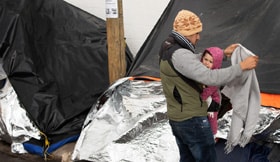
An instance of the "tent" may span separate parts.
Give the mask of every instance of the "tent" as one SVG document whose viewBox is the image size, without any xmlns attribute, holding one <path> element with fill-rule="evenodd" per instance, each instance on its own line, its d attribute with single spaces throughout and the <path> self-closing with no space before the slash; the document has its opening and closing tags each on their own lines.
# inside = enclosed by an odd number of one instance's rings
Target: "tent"
<svg viewBox="0 0 280 162">
<path fill-rule="evenodd" d="M 5 87 L 5 83 L 11 85 L 13 89 L 7 88 L 18 101 L 13 100 L 16 106 L 7 108 L 7 109 L 22 108 L 26 111 L 26 115 L 22 119 L 26 117 L 30 119 L 29 130 L 31 126 L 38 131 L 36 135 L 26 134 L 9 134 L 11 138 L 5 138 L 7 134 L 1 134 L 1 139 L 9 139 L 9 143 L 19 137 L 24 144 L 24 149 L 30 152 L 45 156 L 66 143 L 77 140 L 86 116 L 93 104 L 101 93 L 108 88 L 109 84 L 107 61 L 108 62 L 106 34 L 106 26 L 105 21 L 78 8 L 73 6 L 62 0 L 1 0 L 0 5 L 0 48 L 1 64 L 4 70 L 2 74 L 8 77 L 1 77 L 2 88 Z M 133 57 L 127 46 L 126 48 L 126 60 L 128 69 L 133 59 Z M 2 103 L 2 114 L 5 113 L 4 108 Z M 4 131 L 7 126 L 1 125 Z M 14 118 L 21 118 L 20 115 Z M 30 140 L 26 137 L 30 136 Z M 14 125 L 13 130 L 17 125 Z"/>
<path fill-rule="evenodd" d="M 262 95 L 267 95 L 269 100 L 274 100 L 271 98 L 278 98 L 280 93 L 280 87 L 278 74 L 280 69 L 279 56 L 277 55 L 279 38 L 279 13 L 278 8 L 280 4 L 278 1 L 247 0 L 211 1 L 193 1 L 189 0 L 181 1 L 171 0 L 169 4 L 137 54 L 127 74 L 127 78 L 123 78 L 109 88 L 104 92 L 93 106 L 85 121 L 83 129 L 75 147 L 72 158 L 73 160 L 106 161 L 178 161 L 178 151 L 176 147 L 175 140 L 167 123 L 166 110 L 165 102 L 160 84 L 158 58 L 158 54 L 161 43 L 170 33 L 172 29 L 172 23 L 178 11 L 182 9 L 187 9 L 191 10 L 199 15 L 203 23 L 203 31 L 201 34 L 201 39 L 197 45 L 196 52 L 201 52 L 207 47 L 216 45 L 224 48 L 229 44 L 238 42 L 255 53 L 260 57 L 260 61 L 256 71 Z M 251 142 L 244 147 L 237 147 L 229 154 L 224 153 L 225 140 L 221 139 L 217 144 L 218 161 L 270 161 L 277 162 L 279 158 L 279 129 L 279 99 L 274 102 L 262 101 L 262 106 L 258 120 L 258 125 Z M 219 132 L 228 132 L 226 128 L 230 127 L 230 112 L 229 110 L 219 122 Z M 229 62 L 224 62 L 224 66 L 228 66 Z"/>
<path fill-rule="evenodd" d="M 223 48 L 232 43 L 239 42 L 260 56 L 260 64 L 257 69 L 260 86 L 262 92 L 273 96 L 279 94 L 279 71 L 279 57 L 275 54 L 278 50 L 277 42 L 279 29 L 278 16 L 279 2 L 275 1 L 248 0 L 230 1 L 193 1 L 189 0 L 181 1 L 171 0 L 169 4 L 146 40 L 128 69 L 127 77 L 122 78 L 112 85 L 108 86 L 106 63 L 106 43 L 104 22 L 97 18 L 62 1 L 56 0 L 40 0 L 31 3 L 31 0 L 16 1 L 6 0 L 0 2 L 1 45 L 0 49 L 4 70 L 20 101 L 17 105 L 24 107 L 30 119 L 40 131 L 42 139 L 36 140 L 36 134 L 31 139 L 24 143 L 26 149 L 32 147 L 34 152 L 41 155 L 49 153 L 62 143 L 78 140 L 72 155 L 72 160 L 109 161 L 178 161 L 178 151 L 167 121 L 165 101 L 160 82 L 158 67 L 158 53 L 159 47 L 164 38 L 171 32 L 173 19 L 180 9 L 190 9 L 200 16 L 204 25 L 202 39 L 197 46 L 197 52 L 201 52 L 206 47 L 217 45 Z M 262 142 L 274 146 L 249 144 L 244 148 L 236 148 L 233 152 L 235 156 L 224 156 L 222 151 L 223 141 L 216 146 L 221 158 L 228 158 L 227 161 L 235 161 L 231 157 L 236 157 L 242 152 L 244 156 L 238 161 L 250 161 L 256 154 L 256 149 L 266 159 L 278 159 L 279 146 L 273 142 L 279 142 L 279 111 L 270 107 L 275 105 L 262 105 L 269 107 L 260 117 L 262 124 L 255 137 Z M 51 148 L 46 149 L 42 147 L 49 147 L 49 141 Z"/>
<path fill-rule="evenodd" d="M 202 52 L 206 47 L 213 46 L 217 46 L 224 48 L 233 43 L 239 43 L 243 45 L 259 56 L 260 61 L 256 70 L 263 99 L 262 105 L 269 106 L 280 107 L 279 103 L 280 85 L 280 77 L 277 75 L 280 70 L 280 56 L 277 54 L 280 49 L 278 43 L 280 39 L 278 36 L 280 34 L 279 27 L 280 29 L 279 16 L 278 18 L 279 12 L 278 8 L 280 4 L 278 1 L 249 0 L 241 1 L 230 0 L 225 2 L 217 0 L 211 1 L 205 1 L 201 0 L 195 1 L 173 1 L 171 0 L 168 6 L 142 46 L 137 54 L 135 59 L 128 73 L 128 76 L 149 76 L 159 78 L 159 65 L 156 63 L 158 59 L 158 51 L 162 42 L 168 35 L 172 29 L 172 24 L 175 17 L 179 10 L 184 9 L 188 9 L 199 15 L 203 24 L 203 30 L 201 34 L 201 39 L 197 45 L 196 52 Z M 226 66 L 229 63 L 225 62 Z"/>
</svg>

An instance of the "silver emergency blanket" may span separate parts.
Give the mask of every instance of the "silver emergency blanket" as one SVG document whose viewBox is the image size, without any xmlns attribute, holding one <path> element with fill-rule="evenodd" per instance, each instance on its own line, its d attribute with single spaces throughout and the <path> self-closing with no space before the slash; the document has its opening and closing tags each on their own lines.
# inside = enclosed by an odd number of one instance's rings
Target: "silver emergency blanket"
<svg viewBox="0 0 280 162">
<path fill-rule="evenodd" d="M 129 78 L 122 78 L 114 84 L 101 96 L 96 104 L 92 108 L 85 121 L 83 129 L 74 149 L 72 156 L 72 160 L 83 160 L 109 162 L 151 162 L 158 161 L 162 162 L 179 161 L 179 155 L 177 146 L 166 116 L 166 104 L 161 85 L 162 84 L 158 81 L 129 80 Z M 255 134 L 263 132 L 274 121 L 279 118 L 280 111 L 275 109 L 262 107 L 260 113 L 260 117 L 256 129 Z M 229 110 L 219 121 L 218 137 L 226 139 L 230 127 L 231 117 Z M 280 127 L 269 135 L 274 137 L 275 142 L 280 142 L 279 133 Z"/>
<path fill-rule="evenodd" d="M 280 110 L 278 109 L 273 108 L 269 107 L 261 107 L 259 115 L 258 121 L 253 134 L 254 136 L 261 134 L 267 129 L 268 129 L 273 122 L 278 120 L 280 117 Z M 228 134 L 230 130 L 232 115 L 232 109 L 224 114 L 222 118 L 218 119 L 218 128 L 217 137 L 220 138 L 227 139 Z M 268 142 L 276 143 L 280 144 L 280 122 L 278 122 L 278 130 L 277 128 L 274 130 L 264 134 L 263 137 L 265 138 L 261 139 Z"/>
<path fill-rule="evenodd" d="M 89 114 L 84 127 L 74 149 L 72 156 L 72 160 L 83 160 L 108 162 L 121 161 L 178 161 L 179 154 L 175 143 L 175 139 L 172 135 L 167 120 L 165 98 L 162 91 L 161 83 L 157 81 L 145 82 L 147 81 L 130 81 L 127 77 L 119 80 L 113 85 L 109 89 L 100 99 L 104 99 L 104 95 L 108 97 L 107 101 L 104 103 L 97 103 Z M 98 112 L 96 108 L 103 104 Z"/>
<path fill-rule="evenodd" d="M 22 144 L 22 143 L 27 141 L 31 139 L 31 138 L 40 139 L 40 135 L 39 131 L 27 115 L 26 111 L 25 110 L 21 105 L 17 97 L 17 95 L 15 91 L 11 85 L 8 79 L 1 76 L 5 75 L 3 71 L 4 70 L 0 70 L 1 81 L 5 80 L 5 84 L 4 85 L 0 90 L 0 140 L 3 140 L 11 144 L 11 152 L 20 154 L 23 153 L 27 153 Z"/>
</svg>

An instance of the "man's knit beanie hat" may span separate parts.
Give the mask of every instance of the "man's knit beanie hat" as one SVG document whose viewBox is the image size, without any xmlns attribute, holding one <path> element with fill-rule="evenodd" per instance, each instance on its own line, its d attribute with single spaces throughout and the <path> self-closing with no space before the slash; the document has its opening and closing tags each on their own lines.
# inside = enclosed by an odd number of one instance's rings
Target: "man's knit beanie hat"
<svg viewBox="0 0 280 162">
<path fill-rule="evenodd" d="M 202 31 L 202 24 L 199 17 L 195 14 L 192 12 L 188 10 L 182 10 L 180 11 L 179 11 L 174 21 L 173 26 L 173 30 L 179 33 L 184 36 L 189 36 L 198 33 Z"/>
</svg>

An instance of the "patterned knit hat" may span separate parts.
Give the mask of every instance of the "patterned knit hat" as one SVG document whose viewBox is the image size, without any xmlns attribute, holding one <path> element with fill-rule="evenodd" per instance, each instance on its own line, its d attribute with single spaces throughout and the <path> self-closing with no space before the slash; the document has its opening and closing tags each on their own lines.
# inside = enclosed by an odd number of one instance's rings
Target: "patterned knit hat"
<svg viewBox="0 0 280 162">
<path fill-rule="evenodd" d="M 173 30 L 179 33 L 184 36 L 189 36 L 198 33 L 202 31 L 202 24 L 198 16 L 192 12 L 187 10 L 183 10 L 179 11 L 174 21 L 173 26 Z"/>
</svg>

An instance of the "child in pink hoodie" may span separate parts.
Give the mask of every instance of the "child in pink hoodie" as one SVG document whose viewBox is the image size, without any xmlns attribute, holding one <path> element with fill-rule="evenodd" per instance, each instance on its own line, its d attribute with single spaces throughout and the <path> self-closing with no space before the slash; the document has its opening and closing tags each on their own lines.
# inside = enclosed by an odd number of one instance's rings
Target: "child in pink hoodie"
<svg viewBox="0 0 280 162">
<path fill-rule="evenodd" d="M 221 96 L 220 92 L 219 87 L 213 86 L 205 86 L 201 95 L 202 100 L 207 101 L 208 105 L 208 118 L 210 123 L 214 138 L 216 141 L 216 137 L 218 126 L 217 120 L 218 112 L 220 108 L 221 100 Z M 223 50 L 217 47 L 210 47 L 205 50 L 202 56 L 201 61 L 207 68 L 213 69 L 217 69 L 221 68 L 223 57 Z"/>
</svg>

